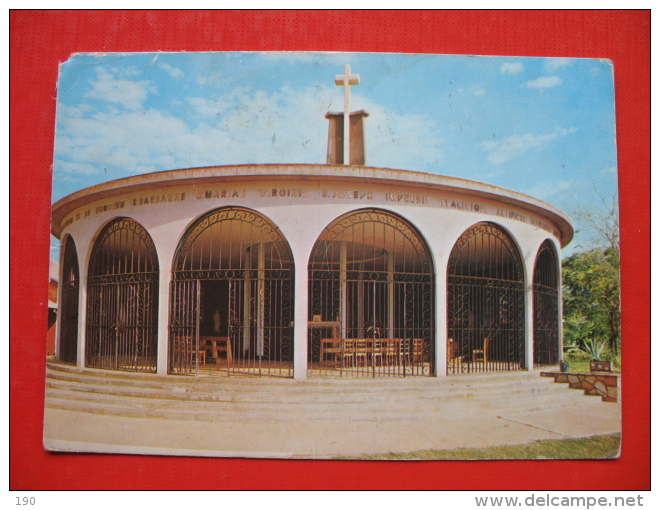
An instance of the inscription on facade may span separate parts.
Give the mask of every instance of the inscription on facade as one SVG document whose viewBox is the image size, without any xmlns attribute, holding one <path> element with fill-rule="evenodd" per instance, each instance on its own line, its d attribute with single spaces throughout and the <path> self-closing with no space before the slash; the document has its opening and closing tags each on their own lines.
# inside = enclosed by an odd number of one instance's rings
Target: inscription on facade
<svg viewBox="0 0 660 510">
<path fill-rule="evenodd" d="M 147 205 L 170 202 L 176 202 L 185 200 L 186 196 L 186 192 L 181 193 L 165 194 L 161 194 L 138 197 L 133 199 L 132 204 L 134 206 L 138 206 Z"/>
<path fill-rule="evenodd" d="M 353 190 L 327 189 L 323 189 L 320 194 L 322 198 L 339 199 L 366 200 L 373 200 L 373 194 L 371 191 L 359 190 Z"/>
<path fill-rule="evenodd" d="M 487 214 L 488 212 L 485 205 L 480 203 L 476 203 L 465 201 L 451 199 L 440 199 L 439 201 L 440 207 L 450 209 L 469 211 L 485 213 Z"/>
<path fill-rule="evenodd" d="M 429 197 L 422 195 L 408 194 L 386 193 L 385 196 L 386 201 L 391 202 L 405 203 L 427 205 L 429 204 Z"/>
<path fill-rule="evenodd" d="M 263 189 L 259 190 L 261 197 L 289 197 L 293 198 L 308 197 L 308 190 L 304 189 L 292 188 L 270 188 L 268 189 Z"/>
<path fill-rule="evenodd" d="M 235 198 L 245 198 L 246 194 L 246 190 L 220 189 L 222 190 L 211 190 L 197 191 L 196 195 L 196 199 L 200 200 L 205 199 L 212 199 Z"/>
<path fill-rule="evenodd" d="M 487 204 L 451 198 L 432 198 L 426 195 L 410 193 L 393 193 L 385 192 L 382 196 L 386 202 L 405 204 L 425 205 L 439 207 L 445 209 L 477 213 L 509 219 L 528 224 L 546 231 L 558 237 L 560 235 L 554 227 L 544 221 L 517 211 L 498 207 L 486 206 Z M 226 189 L 196 190 L 192 189 L 185 192 L 139 196 L 126 200 L 121 200 L 102 204 L 75 214 L 66 219 L 61 226 L 62 230 L 78 220 L 85 219 L 93 214 L 100 214 L 115 210 L 122 209 L 128 205 L 139 207 L 145 205 L 160 204 L 183 201 L 192 196 L 198 200 L 215 199 L 244 199 L 247 195 L 247 189 Z M 318 191 L 319 199 L 337 200 L 368 201 L 374 200 L 374 191 L 363 189 L 351 189 L 325 188 Z M 261 197 L 278 198 L 304 198 L 310 196 L 310 190 L 301 188 L 263 188 L 258 190 Z"/>
</svg>

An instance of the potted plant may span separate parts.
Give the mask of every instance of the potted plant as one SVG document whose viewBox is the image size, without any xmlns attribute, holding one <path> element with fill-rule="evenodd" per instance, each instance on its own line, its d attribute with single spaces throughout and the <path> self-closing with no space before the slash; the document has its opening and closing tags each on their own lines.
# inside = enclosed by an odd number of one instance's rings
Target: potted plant
<svg viewBox="0 0 660 510">
<path fill-rule="evenodd" d="M 590 372 L 601 371 L 612 372 L 612 362 L 602 359 L 605 348 L 605 343 L 594 340 L 585 342 L 585 352 L 591 357 L 590 366 Z"/>
<path fill-rule="evenodd" d="M 560 371 L 563 373 L 567 373 L 569 370 L 569 363 L 565 361 L 563 359 L 559 361 Z"/>
</svg>

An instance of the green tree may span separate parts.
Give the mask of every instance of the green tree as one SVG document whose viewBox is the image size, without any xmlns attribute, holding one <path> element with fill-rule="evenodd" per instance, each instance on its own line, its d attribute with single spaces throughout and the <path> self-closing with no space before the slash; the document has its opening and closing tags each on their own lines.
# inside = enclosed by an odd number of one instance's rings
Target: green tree
<svg viewBox="0 0 660 510">
<path fill-rule="evenodd" d="M 617 253 L 611 249 L 593 249 L 588 251 L 577 253 L 563 260 L 564 336 L 566 345 L 574 345 L 584 350 L 588 341 L 604 341 L 615 356 L 620 352 L 620 336 L 619 263 Z"/>
<path fill-rule="evenodd" d="M 589 341 L 605 342 L 615 357 L 620 351 L 620 267 L 618 206 L 616 195 L 609 200 L 601 199 L 602 208 L 596 208 L 589 212 L 577 211 L 574 216 L 584 225 L 590 248 L 567 257 L 562 261 L 563 277 L 564 320 L 564 337 L 566 346 L 572 346 L 585 350 Z"/>
</svg>

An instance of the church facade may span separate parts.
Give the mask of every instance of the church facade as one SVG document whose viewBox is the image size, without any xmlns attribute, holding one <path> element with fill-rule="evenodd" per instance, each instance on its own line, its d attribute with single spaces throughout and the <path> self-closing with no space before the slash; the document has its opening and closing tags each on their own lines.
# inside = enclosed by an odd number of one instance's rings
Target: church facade
<svg viewBox="0 0 660 510">
<path fill-rule="evenodd" d="M 558 363 L 562 346 L 559 251 L 572 238 L 571 220 L 557 209 L 536 199 L 489 185 L 454 178 L 390 169 L 336 165 L 246 165 L 178 170 L 142 175 L 105 183 L 74 193 L 54 204 L 52 233 L 61 240 L 57 358 L 79 366 L 178 375 L 250 374 L 304 378 L 322 376 L 441 376 L 463 373 L 520 370 Z"/>
<path fill-rule="evenodd" d="M 360 82 L 347 65 L 334 83 L 345 87 L 344 113 L 328 113 L 329 129 L 326 165 L 247 165 L 195 168 L 146 174 L 100 184 L 69 195 L 53 205 L 52 234 L 61 241 L 56 356 L 62 362 L 90 368 L 175 375 L 255 375 L 289 377 L 437 377 L 465 373 L 512 371 L 557 364 L 562 352 L 559 250 L 573 238 L 571 219 L 552 206 L 525 195 L 486 184 L 438 175 L 365 166 L 364 127 L 365 111 L 350 111 L 350 86 Z"/>
</svg>

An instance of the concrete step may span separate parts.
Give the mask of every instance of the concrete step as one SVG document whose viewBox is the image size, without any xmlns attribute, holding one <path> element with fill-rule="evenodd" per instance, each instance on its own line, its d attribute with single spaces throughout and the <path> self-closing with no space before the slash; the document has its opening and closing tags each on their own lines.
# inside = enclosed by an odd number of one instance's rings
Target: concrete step
<svg viewBox="0 0 660 510">
<path fill-rule="evenodd" d="M 566 394 L 558 385 L 550 384 L 539 385 L 500 387 L 501 393 L 483 392 L 474 389 L 454 388 L 427 388 L 405 389 L 391 388 L 378 392 L 364 392 L 357 388 L 353 391 L 323 391 L 315 392 L 312 387 L 306 393 L 291 392 L 281 389 L 277 391 L 257 391 L 250 393 L 233 394 L 229 387 L 216 392 L 188 391 L 184 392 L 177 388 L 158 390 L 124 386 L 115 388 L 83 384 L 73 381 L 54 381 L 48 380 L 46 384 L 47 395 L 69 396 L 73 399 L 97 399 L 103 397 L 127 398 L 159 401 L 249 404 L 298 405 L 319 405 L 348 404 L 367 405 L 385 401 L 389 405 L 407 406 L 422 396 L 426 405 L 458 401 L 465 402 L 483 402 L 496 401 L 501 406 L 503 401 L 515 401 L 517 406 L 523 401 L 535 402 L 542 398 L 552 398 Z"/>
<path fill-rule="evenodd" d="M 529 411 L 544 409 L 561 409 L 574 399 L 566 391 L 552 392 L 540 397 L 522 399 L 474 399 L 467 408 L 465 399 L 439 401 L 423 398 L 410 398 L 405 401 L 394 401 L 388 397 L 361 402 L 354 399 L 316 402 L 304 401 L 283 403 L 279 402 L 184 400 L 141 398 L 48 389 L 46 397 L 47 407 L 102 414 L 139 417 L 154 417 L 170 419 L 188 419 L 214 421 L 227 417 L 245 416 L 251 420 L 285 420 L 302 412 L 310 418 L 332 420 L 335 415 L 363 419 L 365 415 L 378 416 L 378 419 L 405 420 L 412 416 L 419 417 L 427 415 L 464 416 L 473 412 L 476 420 L 484 409 L 493 407 L 501 411 L 524 408 Z"/>
<path fill-rule="evenodd" d="M 553 385 L 537 376 L 521 373 L 516 377 L 505 375 L 501 378 L 495 375 L 466 378 L 437 378 L 411 381 L 407 380 L 356 380 L 345 382 L 288 381 L 284 383 L 263 378 L 258 385 L 245 385 L 243 379 L 229 378 L 184 378 L 172 377 L 162 382 L 127 376 L 123 378 L 109 379 L 70 373 L 48 371 L 46 387 L 59 390 L 84 391 L 91 394 L 105 394 L 129 397 L 201 401 L 290 402 L 346 402 L 353 401 L 362 403 L 381 398 L 384 393 L 390 403 L 404 402 L 422 392 L 426 400 L 481 399 L 495 398 L 505 394 L 510 398 L 537 397 L 543 393 L 555 391 Z"/>
<path fill-rule="evenodd" d="M 567 404 L 576 405 L 579 392 L 571 392 L 534 372 L 524 372 L 431 378 L 323 380 L 296 381 L 289 379 L 257 378 L 229 378 L 160 376 L 149 374 L 129 374 L 49 365 L 47 371 L 46 404 L 49 408 L 119 416 L 189 420 L 217 421 L 227 417 L 241 416 L 249 420 L 286 420 L 293 415 L 304 413 L 313 418 L 332 420 L 335 414 L 363 419 L 366 414 L 389 420 L 401 420 L 428 415 L 461 416 L 472 413 L 477 420 L 481 409 L 494 408 L 505 411 L 509 409 L 560 409 Z"/>
</svg>

